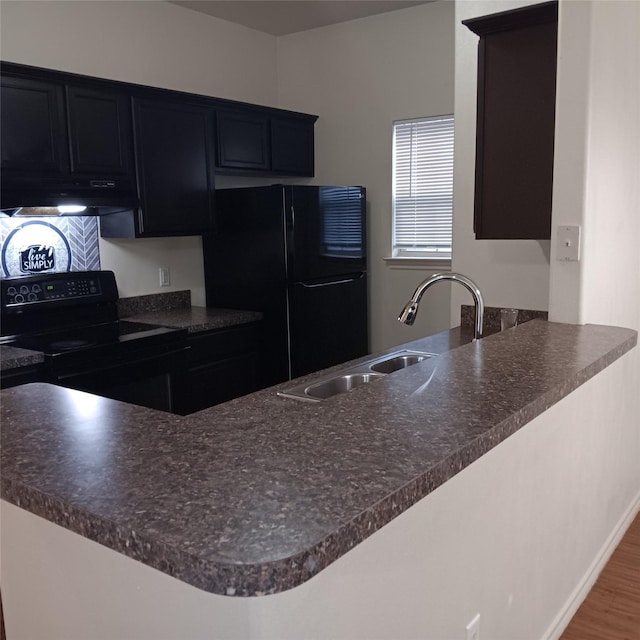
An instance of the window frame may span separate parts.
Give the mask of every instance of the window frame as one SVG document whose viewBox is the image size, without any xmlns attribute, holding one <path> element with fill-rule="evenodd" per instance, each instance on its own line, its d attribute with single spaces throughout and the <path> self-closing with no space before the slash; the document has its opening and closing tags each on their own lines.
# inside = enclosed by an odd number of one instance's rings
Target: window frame
<svg viewBox="0 0 640 640">
<path fill-rule="evenodd" d="M 440 265 L 450 263 L 452 250 L 454 143 L 455 122 L 453 114 L 440 115 L 393 121 L 392 162 L 392 202 L 391 257 L 385 260 L 401 263 L 431 262 Z M 413 206 L 415 212 L 416 202 L 421 196 L 415 194 L 416 181 L 422 178 L 426 184 L 421 186 L 429 188 L 429 194 L 422 196 L 424 205 L 427 198 L 427 205 L 416 215 L 428 218 L 418 222 L 417 227 L 432 224 L 441 226 L 431 230 L 430 243 L 408 245 L 406 228 L 410 223 L 410 214 L 406 210 Z M 438 152 L 437 156 L 431 155 L 426 167 L 416 169 L 415 154 L 423 156 L 431 151 Z M 408 156 L 399 160 L 398 153 L 408 150 L 399 148 L 398 135 L 402 130 L 409 135 L 401 143 L 409 146 Z M 403 180 L 400 188 L 413 194 L 404 198 L 404 212 L 399 211 L 398 180 Z M 405 214 L 405 226 L 404 237 L 398 241 L 398 215 Z M 448 224 L 448 243 L 442 244 L 442 226 Z M 399 176 L 399 162 L 404 162 L 404 176 Z M 421 125 L 425 125 L 421 131 L 416 129 Z M 428 206 L 429 197 L 434 205 Z M 429 217 L 433 218 L 432 222 L 427 221 Z M 416 222 L 415 218 L 413 223 L 415 231 Z M 441 193 L 434 194 L 433 189 Z M 441 173 L 445 168 L 445 176 Z"/>
</svg>

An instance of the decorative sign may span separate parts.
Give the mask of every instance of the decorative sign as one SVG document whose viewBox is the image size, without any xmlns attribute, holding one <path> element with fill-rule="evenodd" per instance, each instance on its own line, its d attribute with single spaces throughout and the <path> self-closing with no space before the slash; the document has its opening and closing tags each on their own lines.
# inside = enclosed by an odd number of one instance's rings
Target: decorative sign
<svg viewBox="0 0 640 640">
<path fill-rule="evenodd" d="M 2 277 L 13 277 L 27 274 L 72 271 L 100 270 L 97 218 L 88 216 L 56 218 L 34 218 L 27 220 L 23 218 L 0 218 L 0 252 L 2 268 Z"/>
<path fill-rule="evenodd" d="M 24 273 L 38 273 L 46 271 L 55 271 L 55 250 L 53 246 L 39 245 L 33 245 L 28 247 L 24 250 L 19 252 L 19 262 L 20 270 Z"/>
</svg>

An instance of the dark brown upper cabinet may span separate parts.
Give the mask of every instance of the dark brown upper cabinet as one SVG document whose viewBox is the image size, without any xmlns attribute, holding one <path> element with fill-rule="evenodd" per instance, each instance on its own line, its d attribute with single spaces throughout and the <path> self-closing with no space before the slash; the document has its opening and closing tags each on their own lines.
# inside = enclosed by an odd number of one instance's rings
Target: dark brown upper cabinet
<svg viewBox="0 0 640 640">
<path fill-rule="evenodd" d="M 211 227 L 213 218 L 212 204 L 214 188 L 213 159 L 212 112 L 206 108 L 179 102 L 168 102 L 164 100 L 134 100 L 136 155 L 141 203 L 141 212 L 139 216 L 139 235 L 182 235 L 202 233 Z"/>
<path fill-rule="evenodd" d="M 131 171 L 132 159 L 130 101 L 125 95 L 24 78 L 2 76 L 2 169 L 11 172 L 20 171 L 21 175 L 72 174 L 88 173 L 95 175 L 125 174 Z"/>
<path fill-rule="evenodd" d="M 130 100 L 126 95 L 79 87 L 71 86 L 67 88 L 67 99 L 69 128 L 71 151 L 71 171 L 81 173 L 128 174 L 132 168 L 132 137 Z"/>
<path fill-rule="evenodd" d="M 557 49 L 557 2 L 553 1 L 463 21 L 466 26 L 480 37 L 478 49 L 478 83 L 474 231 L 477 239 L 549 239 L 551 235 L 551 209 L 552 201 Z"/>
<path fill-rule="evenodd" d="M 217 124 L 217 168 L 232 169 L 268 171 L 271 167 L 270 157 L 269 122 L 267 115 L 250 112 L 219 110 L 216 112 Z"/>
<path fill-rule="evenodd" d="M 100 213 L 110 213 L 101 217 L 101 235 L 126 238 L 201 234 L 213 227 L 214 173 L 261 176 L 313 176 L 314 126 L 317 116 L 222 99 L 2 62 L 1 126 L 2 198 L 0 205 L 6 208 L 55 204 L 61 197 L 88 201 Z M 106 208 L 103 196 L 108 196 L 110 206 Z"/>
<path fill-rule="evenodd" d="M 125 94 L 106 90 L 96 91 L 66 84 L 63 79 L 42 70 L 18 69 L 2 63 L 2 135 L 1 140 L 2 208 L 16 208 L 20 206 L 49 206 L 77 199 L 93 206 L 99 205 L 106 194 L 119 202 L 135 200 L 135 176 L 133 170 L 131 115 L 129 101 Z"/>
<path fill-rule="evenodd" d="M 271 134 L 272 148 L 271 159 L 273 171 L 284 175 L 291 175 L 314 176 L 314 121 L 299 119 L 273 117 L 271 121 Z"/>
<path fill-rule="evenodd" d="M 67 131 L 64 110 L 64 86 L 37 80 L 3 76 L 1 87 L 1 167 L 3 171 L 3 179 L 9 179 L 18 172 L 31 174 L 35 176 L 51 174 L 61 174 L 68 171 Z"/>
<path fill-rule="evenodd" d="M 273 110 L 249 111 L 236 108 L 232 110 L 217 110 L 217 150 L 216 167 L 223 173 L 231 173 L 285 175 L 313 177 L 314 173 L 314 126 L 316 117 L 301 114 L 279 115 Z"/>
<path fill-rule="evenodd" d="M 100 224 L 102 237 L 122 237 L 127 238 L 198 235 L 213 227 L 213 197 L 214 193 L 212 111 L 206 107 L 182 101 L 174 102 L 163 99 L 133 99 L 136 165 L 140 206 L 136 211 L 118 213 L 101 217 Z"/>
</svg>

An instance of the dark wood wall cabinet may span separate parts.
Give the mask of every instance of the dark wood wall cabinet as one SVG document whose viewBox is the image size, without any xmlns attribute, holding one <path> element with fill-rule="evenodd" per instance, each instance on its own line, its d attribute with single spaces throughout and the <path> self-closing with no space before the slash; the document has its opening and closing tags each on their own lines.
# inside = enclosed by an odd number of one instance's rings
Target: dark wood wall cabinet
<svg viewBox="0 0 640 640">
<path fill-rule="evenodd" d="M 210 113 L 206 108 L 186 103 L 133 98 L 133 105 L 138 186 L 141 205 L 136 212 L 125 212 L 102 217 L 100 222 L 102 237 L 144 237 L 173 236 L 203 233 L 213 225 L 214 178 L 213 167 L 213 134 Z"/>
<path fill-rule="evenodd" d="M 46 177 L 51 174 L 61 174 L 69 171 L 66 127 L 64 113 L 64 86 L 28 79 L 3 76 L 1 90 L 1 123 L 2 127 L 1 152 L 1 166 L 3 173 L 3 181 L 15 179 L 21 175 Z"/>
<path fill-rule="evenodd" d="M 478 59 L 477 137 L 474 215 L 474 230 L 477 239 L 549 239 L 551 235 L 551 218 L 555 112 L 558 5 L 553 1 L 463 21 L 464 25 L 479 36 Z"/>
<path fill-rule="evenodd" d="M 124 206 L 137 202 L 133 161 L 133 145 L 130 106 L 126 95 L 114 89 L 93 90 L 52 77 L 41 71 L 22 72 L 3 63 L 1 89 L 1 159 L 2 181 L 1 205 L 3 209 L 25 206 L 49 206 L 68 203 L 81 199 L 89 205 L 111 200 Z"/>
<path fill-rule="evenodd" d="M 292 113 L 286 117 L 265 113 L 239 109 L 232 111 L 220 110 L 216 112 L 217 120 L 217 151 L 216 166 L 219 173 L 239 173 L 270 172 L 276 175 L 287 175 L 314 176 L 314 128 L 315 117 Z"/>
<path fill-rule="evenodd" d="M 130 102 L 125 94 L 121 93 L 89 89 L 75 86 L 66 86 L 70 147 L 71 145 L 71 171 L 96 174 L 115 175 L 132 175 L 132 148 Z"/>
<path fill-rule="evenodd" d="M 266 115 L 252 112 L 235 110 L 231 111 L 221 110 L 216 113 L 217 123 L 217 136 L 218 142 L 216 167 L 223 169 L 233 169 L 267 171 L 270 167 L 269 120 Z"/>
<path fill-rule="evenodd" d="M 113 215 L 101 217 L 101 234 L 106 237 L 145 237 L 201 234 L 213 227 L 214 173 L 259 176 L 314 176 L 314 126 L 317 116 L 234 101 L 102 79 L 2 62 L 1 158 L 2 182 L 0 209 L 44 205 L 94 196 L 95 207 L 109 199 L 119 206 L 94 211 Z"/>
</svg>

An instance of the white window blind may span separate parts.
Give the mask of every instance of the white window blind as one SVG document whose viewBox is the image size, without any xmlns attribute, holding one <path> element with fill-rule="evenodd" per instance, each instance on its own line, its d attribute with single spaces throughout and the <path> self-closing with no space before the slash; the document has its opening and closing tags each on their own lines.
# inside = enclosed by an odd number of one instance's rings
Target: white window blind
<svg viewBox="0 0 640 640">
<path fill-rule="evenodd" d="M 454 131 L 453 114 L 434 117 L 394 122 L 393 177 L 393 257 L 451 258 L 452 224 Z"/>
</svg>

